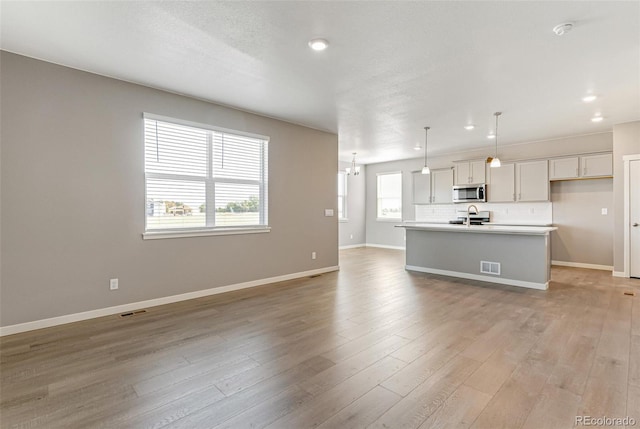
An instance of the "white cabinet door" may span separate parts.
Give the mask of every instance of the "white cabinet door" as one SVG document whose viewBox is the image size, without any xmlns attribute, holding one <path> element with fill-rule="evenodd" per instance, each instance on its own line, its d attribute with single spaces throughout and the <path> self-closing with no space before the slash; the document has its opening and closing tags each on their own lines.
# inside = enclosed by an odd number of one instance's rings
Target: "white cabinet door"
<svg viewBox="0 0 640 429">
<path fill-rule="evenodd" d="M 548 163 L 547 160 L 536 161 L 516 163 L 516 193 L 517 201 L 549 201 Z"/>
<path fill-rule="evenodd" d="M 455 185 L 465 185 L 470 183 L 471 175 L 471 167 L 469 162 L 462 162 L 458 163 L 455 163 L 455 172 L 454 177 Z"/>
<path fill-rule="evenodd" d="M 475 161 L 471 161 L 455 162 L 454 185 L 479 184 L 485 183 L 485 166 L 486 162 L 483 160 L 477 160 Z"/>
<path fill-rule="evenodd" d="M 474 161 L 470 162 L 470 183 L 475 184 L 480 184 L 485 183 L 485 179 L 486 177 L 485 173 L 486 167 L 486 160 L 480 160 L 478 161 Z"/>
<path fill-rule="evenodd" d="M 431 201 L 431 175 L 423 175 L 420 171 L 412 173 L 413 179 L 413 204 L 429 204 Z"/>
<path fill-rule="evenodd" d="M 549 172 L 550 180 L 554 180 L 575 178 L 579 177 L 579 157 L 570 157 L 566 158 L 550 159 Z"/>
<path fill-rule="evenodd" d="M 636 277 L 640 278 L 640 160 L 631 160 L 629 163 L 629 219 L 630 223 L 629 230 L 629 272 L 631 277 Z"/>
<path fill-rule="evenodd" d="M 454 174 L 452 169 L 442 169 L 440 170 L 432 170 L 431 176 L 432 198 L 432 202 L 438 204 L 452 203 L 452 194 L 453 178 Z"/>
<path fill-rule="evenodd" d="M 489 202 L 511 202 L 515 201 L 515 164 L 502 164 L 502 167 L 492 168 L 488 168 L 488 176 L 487 193 Z"/>
<path fill-rule="evenodd" d="M 587 155 L 580 158 L 581 168 L 581 173 L 582 177 L 589 177 L 612 176 L 613 173 L 612 168 L 612 156 L 611 152 L 606 154 Z"/>
</svg>

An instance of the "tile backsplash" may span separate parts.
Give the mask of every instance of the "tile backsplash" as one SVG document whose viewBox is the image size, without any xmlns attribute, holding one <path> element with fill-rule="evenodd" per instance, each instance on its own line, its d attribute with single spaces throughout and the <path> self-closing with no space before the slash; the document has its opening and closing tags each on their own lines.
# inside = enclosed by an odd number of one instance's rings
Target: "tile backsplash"
<svg viewBox="0 0 640 429">
<path fill-rule="evenodd" d="M 487 210 L 491 212 L 491 222 L 536 225 L 551 224 L 553 219 L 552 214 L 552 202 L 532 202 L 530 203 L 475 203 L 474 205 L 480 210 Z M 446 222 L 457 217 L 456 211 L 461 210 L 465 210 L 469 204 L 462 204 L 424 205 L 415 205 L 415 220 L 421 222 Z"/>
</svg>

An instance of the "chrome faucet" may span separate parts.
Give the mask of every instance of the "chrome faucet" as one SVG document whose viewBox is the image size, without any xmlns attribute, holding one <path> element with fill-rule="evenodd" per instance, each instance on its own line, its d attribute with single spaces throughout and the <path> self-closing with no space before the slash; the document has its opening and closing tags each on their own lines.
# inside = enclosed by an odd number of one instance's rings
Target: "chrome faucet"
<svg viewBox="0 0 640 429">
<path fill-rule="evenodd" d="M 478 208 L 474 205 L 469 205 L 467 209 L 467 227 L 470 227 L 470 212 L 471 208 L 474 208 L 475 210 L 475 214 L 479 213 L 478 212 Z"/>
</svg>

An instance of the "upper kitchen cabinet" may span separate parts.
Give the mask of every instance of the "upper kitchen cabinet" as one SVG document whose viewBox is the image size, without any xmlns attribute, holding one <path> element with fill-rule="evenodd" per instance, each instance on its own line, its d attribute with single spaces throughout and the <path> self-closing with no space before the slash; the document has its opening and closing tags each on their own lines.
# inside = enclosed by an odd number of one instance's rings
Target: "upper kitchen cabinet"
<svg viewBox="0 0 640 429">
<path fill-rule="evenodd" d="M 476 160 L 474 161 L 460 161 L 454 163 L 455 167 L 454 182 L 455 185 L 478 184 L 485 183 L 486 178 L 485 173 L 486 160 Z"/>
<path fill-rule="evenodd" d="M 611 153 L 607 153 L 603 154 L 599 154 L 580 156 L 580 170 L 582 177 L 593 177 L 612 176 L 613 172 L 612 155 Z"/>
<path fill-rule="evenodd" d="M 424 175 L 419 171 L 412 173 L 413 191 L 413 204 L 431 204 L 431 175 Z"/>
<path fill-rule="evenodd" d="M 431 175 L 432 203 L 438 204 L 453 203 L 453 195 L 452 190 L 454 173 L 452 168 L 432 170 Z"/>
<path fill-rule="evenodd" d="M 413 179 L 413 204 L 441 204 L 452 203 L 453 170 L 448 168 L 442 169 L 431 170 L 431 174 L 425 176 L 418 171 L 412 173 Z"/>
<path fill-rule="evenodd" d="M 548 164 L 547 160 L 536 161 L 522 162 L 516 164 L 515 172 L 516 178 L 515 184 L 516 188 L 516 201 L 522 202 L 531 201 L 549 201 L 549 185 Z"/>
<path fill-rule="evenodd" d="M 515 201 L 515 164 L 511 163 L 503 163 L 501 167 L 491 168 L 487 169 L 487 192 L 488 202 L 511 202 Z"/>
<path fill-rule="evenodd" d="M 493 168 L 488 168 L 487 177 L 488 190 L 487 188 L 488 202 L 518 202 L 549 201 L 549 190 L 548 167 L 546 159 L 540 161 L 533 161 L 513 163 L 503 163 L 501 167 Z"/>
<path fill-rule="evenodd" d="M 566 158 L 551 159 L 549 162 L 549 172 L 550 180 L 556 180 L 578 178 L 579 176 L 579 157 L 570 157 Z"/>
<path fill-rule="evenodd" d="M 583 178 L 602 177 L 608 177 L 612 176 L 612 153 L 604 153 L 552 159 L 549 162 L 549 176 L 550 180 L 563 180 Z"/>
</svg>

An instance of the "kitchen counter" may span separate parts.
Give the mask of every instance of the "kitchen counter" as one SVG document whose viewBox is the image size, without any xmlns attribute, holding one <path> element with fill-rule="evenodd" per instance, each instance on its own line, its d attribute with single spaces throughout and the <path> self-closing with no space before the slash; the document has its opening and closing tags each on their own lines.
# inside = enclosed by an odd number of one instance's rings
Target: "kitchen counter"
<svg viewBox="0 0 640 429">
<path fill-rule="evenodd" d="M 470 233 L 497 234 L 512 234 L 535 235 L 547 235 L 548 233 L 557 229 L 556 227 L 546 226 L 530 226 L 495 224 L 489 223 L 481 225 L 460 225 L 445 223 L 406 223 L 402 225 L 398 225 L 398 227 L 403 227 L 407 229 L 428 230 L 439 231 L 450 231 Z"/>
<path fill-rule="evenodd" d="M 557 227 L 541 226 L 527 226 L 490 224 L 469 226 L 440 223 L 417 223 L 398 225 L 406 230 L 406 270 L 416 271 L 544 290 L 548 288 L 550 273 L 550 233 Z"/>
</svg>

